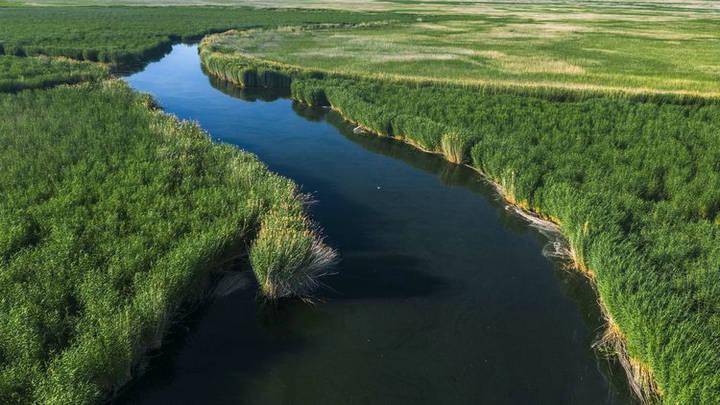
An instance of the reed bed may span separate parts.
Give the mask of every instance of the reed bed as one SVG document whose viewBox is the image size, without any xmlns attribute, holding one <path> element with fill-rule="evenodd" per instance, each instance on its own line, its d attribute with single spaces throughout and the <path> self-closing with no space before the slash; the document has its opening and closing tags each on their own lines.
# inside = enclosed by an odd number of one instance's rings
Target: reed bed
<svg viewBox="0 0 720 405">
<path fill-rule="evenodd" d="M 180 305 L 202 298 L 212 271 L 229 257 L 248 256 L 264 296 L 272 298 L 307 294 L 334 259 L 336 253 L 324 244 L 318 230 L 305 213 L 305 198 L 292 181 L 272 173 L 256 157 L 230 146 L 214 144 L 196 124 L 180 121 L 153 109 L 152 99 L 135 94 L 124 82 L 110 81 L 0 95 L 0 241 L 0 403 L 82 404 L 100 402 L 133 377 L 145 350 L 159 346 Z"/>
<path fill-rule="evenodd" d="M 591 275 L 605 311 L 616 339 L 632 384 L 645 402 L 710 403 L 720 402 L 720 355 L 716 349 L 720 338 L 720 286 L 716 281 L 720 266 L 720 141 L 720 106 L 715 100 L 671 95 L 638 97 L 623 95 L 608 97 L 602 93 L 579 92 L 558 98 L 554 90 L 544 93 L 532 88 L 504 91 L 500 86 L 489 89 L 455 84 L 381 79 L 373 75 L 349 75 L 286 64 L 236 53 L 226 46 L 228 37 L 220 34 L 201 43 L 201 58 L 208 73 L 231 80 L 238 72 L 250 69 L 273 70 L 290 78 L 291 96 L 302 101 L 331 106 L 347 119 L 376 134 L 398 138 L 429 152 L 444 154 L 449 161 L 466 162 L 497 184 L 507 200 L 561 227 L 575 266 Z"/>
<path fill-rule="evenodd" d="M 97 80 L 107 77 L 109 71 L 103 65 L 83 62 L 78 62 L 66 59 L 53 59 L 44 57 L 34 58 L 23 58 L 11 56 L 0 56 L 0 93 L 9 92 L 15 92 L 27 89 L 38 88 L 45 88 L 61 84 L 69 84 Z"/>
<path fill-rule="evenodd" d="M 255 30 L 241 31 L 231 30 L 226 32 L 205 37 L 202 42 L 202 47 L 205 51 L 204 66 L 216 76 L 237 84 L 243 85 L 243 81 L 233 76 L 246 70 L 263 72 L 271 71 L 297 78 L 317 78 L 334 77 L 364 81 L 375 81 L 415 87 L 448 88 L 454 89 L 461 88 L 483 95 L 514 95 L 522 97 L 536 97 L 558 102 L 579 101 L 598 98 L 608 99 L 622 99 L 632 101 L 665 104 L 720 104 L 720 93 L 711 91 L 665 90 L 652 87 L 629 87 L 558 81 L 526 81 L 495 79 L 462 79 L 424 75 L 369 72 L 365 73 L 351 70 L 306 66 L 260 57 L 245 51 L 244 47 L 235 45 L 254 35 Z"/>
<path fill-rule="evenodd" d="M 198 40 L 208 34 L 234 29 L 243 29 L 297 25 L 340 24 L 358 24 L 388 20 L 407 21 L 414 17 L 397 13 L 370 13 L 321 10 L 267 10 L 242 7 L 205 7 L 13 7 L 0 9 L 0 55 L 23 56 L 61 56 L 79 60 L 103 62 L 124 70 L 138 66 L 169 51 L 173 43 Z"/>
</svg>

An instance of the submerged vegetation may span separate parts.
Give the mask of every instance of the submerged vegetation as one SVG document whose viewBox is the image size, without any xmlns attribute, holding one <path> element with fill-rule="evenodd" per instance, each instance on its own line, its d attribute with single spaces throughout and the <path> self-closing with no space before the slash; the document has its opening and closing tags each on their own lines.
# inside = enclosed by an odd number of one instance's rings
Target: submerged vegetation
<svg viewBox="0 0 720 405">
<path fill-rule="evenodd" d="M 240 85 L 290 86 L 293 98 L 314 105 L 328 105 L 342 113 L 345 118 L 377 134 L 401 139 L 426 151 L 442 154 L 452 162 L 469 164 L 495 182 L 508 200 L 560 225 L 571 247 L 572 258 L 595 282 L 609 321 L 609 336 L 627 354 L 626 365 L 639 395 L 649 402 L 660 397 L 669 403 L 713 403 L 720 400 L 720 354 L 716 351 L 720 336 L 720 193 L 720 104 L 713 98 L 672 94 L 606 97 L 588 90 L 563 92 L 516 88 L 508 92 L 497 86 L 474 86 L 339 72 L 282 63 L 239 52 L 248 35 L 232 33 L 207 38 L 200 47 L 204 68 L 211 74 Z"/>
</svg>

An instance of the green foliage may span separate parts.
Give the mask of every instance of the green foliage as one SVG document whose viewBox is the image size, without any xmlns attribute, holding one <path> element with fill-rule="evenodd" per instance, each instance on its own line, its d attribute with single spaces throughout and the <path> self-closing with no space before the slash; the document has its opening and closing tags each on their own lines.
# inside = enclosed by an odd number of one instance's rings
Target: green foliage
<svg viewBox="0 0 720 405">
<path fill-rule="evenodd" d="M 407 19 L 411 17 L 390 13 L 353 13 L 337 11 L 301 10 L 269 10 L 229 7 L 17 7 L 5 9 L 0 12 L 0 54 L 23 56 L 43 55 L 68 57 L 73 59 L 104 62 L 116 65 L 131 66 L 144 62 L 167 51 L 173 42 L 196 40 L 207 34 L 232 29 L 330 23 L 354 23 L 389 19 Z"/>
<path fill-rule="evenodd" d="M 425 15 L 419 16 L 419 21 L 355 27 L 320 27 L 323 29 L 267 30 L 227 36 L 221 44 L 226 50 L 291 65 L 344 74 L 480 86 L 491 85 L 542 92 L 549 88 L 559 94 L 590 91 L 613 95 L 618 93 L 635 95 L 672 94 L 692 98 L 696 96 L 720 98 L 720 81 L 716 80 L 720 63 L 717 48 L 720 38 L 719 13 L 687 13 L 633 8 L 630 2 L 617 1 L 611 10 L 600 4 L 573 2 L 573 7 L 558 7 L 530 2 L 475 3 L 456 7 L 453 11 L 466 14 L 452 15 L 448 8 L 432 19 Z M 485 8 L 502 7 L 496 13 L 472 12 L 473 6 Z"/>
<path fill-rule="evenodd" d="M 0 56 L 0 92 L 13 92 L 33 88 L 44 88 L 59 84 L 75 83 L 100 79 L 107 76 L 107 70 L 102 65 L 61 59 L 52 59 L 43 57 L 37 58 L 25 58 L 10 56 Z"/>
<path fill-rule="evenodd" d="M 459 164 L 470 162 L 470 150 L 479 139 L 479 137 L 475 136 L 467 130 L 454 130 L 449 132 L 444 133 L 441 140 L 441 147 L 443 154 L 448 161 Z"/>
<path fill-rule="evenodd" d="M 291 85 L 291 94 L 292 98 L 302 102 L 311 106 L 329 106 L 329 102 L 322 84 L 312 81 L 293 81 Z"/>
<path fill-rule="evenodd" d="M 322 243 L 304 212 L 304 203 L 293 182 L 272 173 L 252 155 L 230 146 L 215 145 L 200 128 L 150 109 L 151 99 L 136 95 L 123 82 L 102 82 L 0 96 L 0 225 L 0 403 L 80 404 L 98 401 L 131 378 L 135 364 L 148 347 L 157 347 L 178 306 L 198 295 L 210 270 L 226 257 L 245 252 L 251 255 L 258 279 L 267 295 L 278 296 L 305 292 L 314 276 L 333 260 L 334 253 Z M 276 237 L 277 228 L 289 230 Z"/>
<path fill-rule="evenodd" d="M 424 150 L 438 152 L 441 150 L 441 146 L 442 136 L 444 132 L 448 131 L 448 127 L 425 117 L 398 113 L 393 122 L 397 134 L 402 138 L 417 145 Z"/>
<path fill-rule="evenodd" d="M 344 87 L 335 88 L 331 87 L 326 90 L 327 97 L 330 103 L 333 107 L 341 111 L 344 116 L 351 121 L 359 124 L 375 133 L 385 136 L 393 136 L 394 132 L 392 122 L 394 115 L 392 111 L 368 102 L 354 94 L 350 92 Z"/>
<path fill-rule="evenodd" d="M 398 81 L 325 73 L 325 79 L 315 79 L 323 73 L 219 52 L 206 40 L 201 53 L 203 62 L 223 58 L 224 76 L 232 76 L 233 65 L 272 67 L 293 77 L 293 96 L 301 100 L 310 99 L 309 92 L 326 94 L 329 103 L 349 119 L 380 134 L 399 137 L 426 150 L 443 153 L 451 161 L 467 161 L 501 185 L 512 200 L 559 222 L 582 263 L 594 271 L 601 299 L 626 338 L 629 354 L 650 367 L 667 403 L 714 403 L 720 401 L 720 354 L 717 350 L 720 334 L 720 164 L 720 104 L 703 100 L 688 104 L 673 98 L 653 98 L 651 102 L 623 97 L 615 98 L 594 96 L 559 99 L 529 90 L 525 95 L 520 90 L 504 93 L 496 88 L 489 91 L 472 87 Z"/>
<path fill-rule="evenodd" d="M 302 211 L 298 210 L 296 206 L 281 206 L 272 210 L 263 217 L 260 231 L 250 253 L 250 259 L 263 292 L 270 297 L 291 295 L 303 291 L 308 291 L 316 286 L 316 278 L 335 262 L 335 253 L 320 242 L 312 229 L 312 225 Z"/>
</svg>

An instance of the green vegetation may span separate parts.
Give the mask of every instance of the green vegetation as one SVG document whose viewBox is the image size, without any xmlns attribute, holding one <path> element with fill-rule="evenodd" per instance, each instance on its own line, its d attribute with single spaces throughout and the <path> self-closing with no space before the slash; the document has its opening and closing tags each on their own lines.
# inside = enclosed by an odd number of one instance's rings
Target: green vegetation
<svg viewBox="0 0 720 405">
<path fill-rule="evenodd" d="M 52 59 L 43 57 L 35 58 L 25 58 L 10 56 L 0 56 L 0 93 L 16 91 L 33 88 L 45 88 L 59 84 L 76 83 L 97 80 L 107 76 L 107 69 L 101 65 L 64 59 Z"/>
<path fill-rule="evenodd" d="M 319 69 L 313 61 L 307 69 L 236 52 L 259 44 L 258 38 L 276 38 L 266 48 L 274 55 L 287 48 L 282 41 L 295 35 L 308 36 L 306 31 L 284 30 L 272 33 L 231 34 L 211 36 L 202 43 L 201 56 L 205 69 L 211 74 L 241 85 L 290 86 L 294 98 L 311 104 L 332 106 L 348 119 L 378 134 L 397 138 L 431 152 L 442 154 L 450 161 L 468 163 L 497 184 L 508 200 L 560 224 L 571 246 L 573 259 L 593 277 L 613 331 L 629 360 L 628 368 L 640 394 L 649 399 L 659 393 L 667 403 L 715 403 L 720 401 L 720 355 L 717 350 L 720 334 L 720 209 L 720 105 L 715 98 L 667 94 L 658 96 L 618 93 L 619 97 L 605 97 L 603 92 L 547 89 L 540 91 L 535 87 L 455 84 L 447 81 L 419 80 L 357 73 L 348 74 Z M 408 64 L 407 69 L 420 68 L 426 61 Z"/>
<path fill-rule="evenodd" d="M 275 27 L 286 25 L 337 23 L 348 24 L 389 19 L 409 19 L 400 14 L 353 13 L 315 10 L 299 11 L 260 10 L 244 8 L 204 7 L 104 7 L 38 8 L 19 7 L 0 10 L 0 54 L 23 56 L 43 55 L 68 57 L 79 60 L 97 61 L 121 65 L 135 65 L 168 51 L 172 43 L 197 39 L 209 33 L 224 31 L 232 28 Z"/>
<path fill-rule="evenodd" d="M 593 18 L 579 19 L 575 13 L 565 15 L 515 16 L 448 16 L 446 20 L 421 22 L 357 28 L 258 30 L 225 37 L 215 44 L 226 51 L 297 66 L 342 74 L 372 75 L 380 79 L 395 79 L 459 83 L 467 85 L 495 85 L 593 91 L 639 93 L 669 93 L 720 97 L 720 83 L 717 79 L 720 69 L 720 33 L 717 29 L 720 18 L 690 17 L 679 19 L 675 16 L 660 15 L 635 19 L 622 18 L 614 15 L 598 14 Z"/>
<path fill-rule="evenodd" d="M 508 200 L 561 224 L 577 264 L 591 270 L 611 326 L 644 393 L 659 392 L 667 403 L 720 403 L 720 284 L 720 109 L 718 9 L 707 2 L 573 2 L 392 1 L 372 2 L 282 1 L 247 0 L 240 4 L 279 6 L 297 5 L 385 11 L 359 13 L 214 7 L 7 7 L 16 3 L 0 1 L 0 92 L 18 92 L 0 95 L 0 331 L 0 402 L 79 403 L 99 401 L 132 377 L 133 367 L 148 347 L 156 347 L 179 305 L 198 297 L 211 269 L 240 253 L 247 256 L 263 292 L 270 297 L 302 293 L 334 258 L 304 213 L 302 197 L 293 182 L 268 172 L 254 157 L 230 147 L 214 145 L 196 125 L 178 122 L 153 109 L 150 101 L 117 82 L 98 82 L 108 74 L 105 66 L 43 56 L 109 63 L 115 67 L 136 66 L 168 50 L 171 43 L 231 29 L 252 30 L 215 36 L 203 44 L 203 64 L 211 74 L 242 85 L 289 88 L 294 98 L 315 105 L 330 105 L 365 128 L 474 167 L 498 184 Z M 86 81 L 91 83 L 44 90 L 20 91 Z M 196 3 L 192 0 L 155 0 L 153 4 Z"/>
<path fill-rule="evenodd" d="M 149 98 L 136 95 L 123 82 L 105 82 L 0 96 L 0 264 L 0 402 L 75 404 L 97 401 L 132 377 L 133 367 L 148 347 L 157 347 L 178 305 L 199 295 L 213 267 L 243 252 L 249 255 L 260 286 L 269 297 L 304 293 L 335 254 L 322 243 L 304 212 L 303 201 L 294 182 L 269 172 L 254 156 L 230 146 L 216 145 L 200 128 L 150 109 Z"/>
<path fill-rule="evenodd" d="M 140 64 L 166 50 L 172 42 L 191 39 L 223 29 L 291 24 L 352 23 L 389 17 L 318 11 L 283 12 L 220 8 L 15 8 L 0 11 L 0 92 L 17 92 L 0 96 L 0 253 L 0 403 L 92 403 L 106 398 L 131 378 L 135 367 L 147 349 L 157 347 L 180 305 L 201 298 L 213 269 L 244 255 L 254 271 L 262 293 L 269 298 L 306 294 L 315 284 L 315 279 L 335 260 L 335 252 L 323 243 L 304 209 L 304 197 L 293 182 L 269 172 L 256 158 L 233 147 L 214 144 L 196 125 L 179 122 L 155 110 L 150 99 L 136 95 L 121 82 L 104 82 L 109 69 L 94 61 L 108 62 L 118 67 Z M 89 82 L 46 90 L 20 90 Z"/>
<path fill-rule="evenodd" d="M 510 14 L 519 14 L 539 12 L 548 13 L 589 12 L 597 10 L 624 14 L 630 11 L 637 15 L 653 15 L 659 12 L 670 12 L 678 14 L 693 13 L 716 13 L 720 11 L 720 6 L 709 0 L 679 0 L 671 2 L 664 0 L 646 0 L 629 2 L 621 0 L 537 0 L 530 2 L 521 2 L 514 0 L 8 0 L 8 4 L 59 5 L 132 5 L 136 6 L 161 5 L 169 6 L 194 5 L 223 5 L 280 8 L 333 9 L 367 11 L 408 11 L 432 13 L 488 14 L 493 15 L 501 13 Z"/>
</svg>

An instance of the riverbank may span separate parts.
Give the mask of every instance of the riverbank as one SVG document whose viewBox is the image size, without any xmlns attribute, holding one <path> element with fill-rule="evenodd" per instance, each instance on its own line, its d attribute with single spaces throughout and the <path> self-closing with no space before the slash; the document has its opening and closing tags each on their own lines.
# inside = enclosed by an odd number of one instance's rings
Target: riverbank
<svg viewBox="0 0 720 405">
<path fill-rule="evenodd" d="M 110 73 L 135 69 L 170 50 L 170 44 L 235 27 L 277 26 L 291 21 L 299 24 L 350 23 L 387 19 L 388 15 L 318 11 L 280 11 L 225 7 L 5 7 L 0 6 L 0 66 L 0 92 L 17 94 L 1 94 L 5 150 L 0 158 L 4 172 L 0 248 L 0 288 L 7 299 L 0 307 L 0 381 L 0 401 L 16 403 L 94 403 L 111 396 L 133 376 L 146 350 L 158 347 L 179 306 L 200 297 L 215 263 L 241 258 L 253 269 L 262 295 L 271 299 L 308 294 L 335 259 L 335 252 L 323 243 L 316 225 L 305 215 L 306 198 L 292 181 L 272 174 L 252 156 L 225 146 L 213 145 L 206 134 L 195 125 L 162 115 L 148 98 L 138 95 L 116 80 L 106 81 Z M 133 180 L 141 190 L 156 187 L 140 200 L 127 200 Z M 31 276 L 19 276 L 27 265 L 37 269 Z M 55 265 L 64 267 L 63 273 L 50 276 Z M 102 139 L 118 144 L 102 147 Z M 107 173 L 107 179 L 92 176 Z"/>
<path fill-rule="evenodd" d="M 221 35 L 204 40 L 200 54 L 207 72 L 240 85 L 291 86 L 293 98 L 315 105 L 329 105 L 376 134 L 398 138 L 447 157 L 451 161 L 468 163 L 498 184 L 506 199 L 524 209 L 561 225 L 578 268 L 591 270 L 609 322 L 607 338 L 623 356 L 631 380 L 636 382 L 641 399 L 674 402 L 712 401 L 720 382 L 715 371 L 720 360 L 713 349 L 718 334 L 712 309 L 717 303 L 716 287 L 710 281 L 718 258 L 712 247 L 718 239 L 717 218 L 719 197 L 700 184 L 715 184 L 719 180 L 708 152 L 717 150 L 712 133 L 718 127 L 716 102 L 700 100 L 642 99 L 586 94 L 565 101 L 535 93 L 469 92 L 466 86 L 434 86 L 430 83 L 414 84 L 343 75 L 316 69 L 278 69 L 279 63 L 232 53 L 226 41 L 215 48 L 214 44 Z M 662 151 L 679 147 L 688 153 L 682 164 Z M 686 165 L 698 167 L 689 181 L 677 178 Z M 677 281 L 690 277 L 690 284 L 678 290 Z M 693 139 L 678 144 L 690 127 Z M 685 240 L 695 240 L 686 250 L 677 250 Z M 699 193 L 700 199 L 688 200 L 687 194 Z"/>
<path fill-rule="evenodd" d="M 165 401 L 275 403 L 291 397 L 295 403 L 392 402 L 431 404 L 441 402 L 519 402 L 634 403 L 616 361 L 592 350 L 593 334 L 602 324 L 589 283 L 582 275 L 564 270 L 559 262 L 542 256 L 546 239 L 506 209 L 488 185 L 471 170 L 396 142 L 354 133 L 338 114 L 323 108 L 309 108 L 283 97 L 286 92 L 244 90 L 208 76 L 201 70 L 197 47 L 177 45 L 169 56 L 126 79 L 135 89 L 153 94 L 166 111 L 196 120 L 218 140 L 254 152 L 275 171 L 298 181 L 318 202 L 312 206 L 313 217 L 322 224 L 328 239 L 344 258 L 315 294 L 316 306 L 284 301 L 272 308 L 257 308 L 244 292 L 212 302 L 196 326 L 150 365 L 148 373 L 128 390 L 127 403 L 151 403 Z"/>
<path fill-rule="evenodd" d="M 2 197 L 0 201 L 0 289 L 4 298 L 0 304 L 0 400 L 10 403 L 92 403 L 102 400 L 135 376 L 136 367 L 147 350 L 159 347 L 180 306 L 202 298 L 213 270 L 241 259 L 253 270 L 263 295 L 269 298 L 306 295 L 334 260 L 335 252 L 324 244 L 318 230 L 305 213 L 305 198 L 293 182 L 270 172 L 255 156 L 230 146 L 217 145 L 195 124 L 180 121 L 158 110 L 150 98 L 136 93 L 118 80 L 100 80 L 74 85 L 0 95 L 0 141 L 6 146 L 0 154 Z"/>
<path fill-rule="evenodd" d="M 8 56 L 0 56 L 0 93 L 11 93 L 29 89 L 42 89 L 64 84 L 72 84 L 100 80 L 109 77 L 109 71 L 107 67 L 101 64 L 86 62 L 80 62 L 64 58 L 34 57 L 35 58 Z"/>
<path fill-rule="evenodd" d="M 607 350 L 617 357 L 628 378 L 628 383 L 633 392 L 642 403 L 654 403 L 660 401 L 661 393 L 656 384 L 652 371 L 649 367 L 631 356 L 627 350 L 626 339 L 620 328 L 613 319 L 597 290 L 597 284 L 596 275 L 578 255 L 574 246 L 567 240 L 559 219 L 549 217 L 529 207 L 525 202 L 519 201 L 500 184 L 486 173 L 475 167 L 457 158 L 458 154 L 446 152 L 448 148 L 443 147 L 444 151 L 435 151 L 424 148 L 421 144 L 403 138 L 391 137 L 375 132 L 371 129 L 363 126 L 360 122 L 352 121 L 339 109 L 331 105 L 331 109 L 337 112 L 363 133 L 367 135 L 384 137 L 403 142 L 423 152 L 441 156 L 451 163 L 460 164 L 473 170 L 493 187 L 499 195 L 517 215 L 524 219 L 529 225 L 546 233 L 558 237 L 556 241 L 551 242 L 554 250 L 549 255 L 567 261 L 569 267 L 580 272 L 588 277 L 597 295 L 598 306 L 606 323 L 604 331 L 593 346 Z"/>
<path fill-rule="evenodd" d="M 475 94 L 451 83 L 439 87 L 432 81 L 333 76 L 318 68 L 300 81 L 290 75 L 256 74 L 251 76 L 261 85 L 286 80 L 296 97 L 314 104 L 333 104 L 344 110 L 345 116 L 381 134 L 396 137 L 480 170 L 496 181 L 517 204 L 561 223 L 579 262 L 596 271 L 595 284 L 618 327 L 611 336 L 625 335 L 628 353 L 653 372 L 667 402 L 717 402 L 718 378 L 718 285 L 718 200 L 717 102 L 697 94 L 634 96 L 525 88 L 484 86 Z M 109 133 L 129 139 L 119 129 L 138 124 L 144 134 L 149 104 L 136 110 L 133 96 L 112 96 L 110 91 L 86 92 L 86 84 L 73 87 L 2 96 L 7 116 L 3 133 L 12 135 L 37 130 L 29 124 L 42 110 L 53 114 L 55 121 L 41 121 L 46 133 L 26 139 L 38 142 L 6 158 L 8 190 L 24 177 L 44 186 L 36 190 L 31 182 L 0 202 L 6 203 L 17 197 L 20 204 L 4 206 L 1 266 L 11 266 L 0 281 L 9 298 L 2 306 L 0 345 L 0 397 L 7 402 L 87 402 L 99 400 L 129 378 L 133 371 L 126 359 L 139 357 L 143 349 L 125 343 L 136 322 L 125 312 L 107 314 L 130 298 L 146 271 L 156 263 L 152 238 L 174 239 L 173 230 L 153 221 L 155 228 L 126 226 L 132 215 L 112 205 L 126 198 L 96 177 L 127 161 L 84 161 L 80 155 L 85 141 Z M 358 23 L 391 19 L 416 20 L 417 15 L 307 11 L 303 12 L 206 7 L 194 8 L 156 7 L 12 7 L 0 12 L 3 61 L 32 70 L 33 60 L 6 55 L 61 55 L 116 64 L 141 61 L 168 50 L 169 43 L 231 28 L 245 29 L 290 24 Z M 704 44 L 713 44 L 712 18 L 703 18 L 684 24 L 669 16 L 668 26 L 682 25 L 681 32 L 641 32 L 624 23 L 616 34 L 633 38 L 645 36 L 676 49 L 678 40 L 695 51 L 676 55 L 677 66 L 656 60 L 652 68 L 684 67 L 690 82 L 675 77 L 659 82 L 629 79 L 693 92 L 716 84 Z M 265 270 L 284 262 L 297 269 L 312 263 L 296 252 L 318 252 L 306 217 L 284 206 L 263 218 L 253 218 L 240 224 L 267 225 L 266 240 L 249 259 Z M 173 170 L 145 173 L 143 164 L 122 166 L 159 188 L 138 205 L 138 216 L 213 210 L 202 204 L 217 197 L 212 189 L 180 208 L 164 201 L 161 209 L 147 211 L 143 205 L 182 182 Z M 592 58 L 580 58 L 578 66 L 530 58 L 530 64 L 486 52 L 482 58 L 496 58 L 504 69 L 531 69 L 530 74 L 577 74 L 596 65 Z M 196 175 L 221 160 L 193 160 L 196 150 L 168 147 L 152 157 L 147 165 L 174 162 Z M 14 75 L 5 87 L 10 91 L 58 85 L 65 73 L 40 79 L 40 74 L 68 67 L 40 65 L 36 79 Z M 45 172 L 41 164 L 59 159 L 49 146 L 69 134 L 75 141 L 66 150 L 73 172 Z M 85 101 L 82 96 L 95 102 L 108 100 L 105 117 L 92 116 L 90 106 L 80 111 L 89 125 L 81 128 L 76 112 L 62 99 Z M 152 133 L 184 133 L 194 149 L 196 128 L 163 120 L 163 127 Z M 191 269 L 206 268 L 200 247 L 189 242 L 189 257 L 180 252 L 165 261 L 200 261 Z M 259 271 L 260 286 L 275 296 L 288 291 L 288 279 L 263 284 L 272 271 Z M 551 22 L 540 24 L 543 40 L 577 28 Z M 130 239 L 117 246 L 102 238 L 105 225 Z M 454 33 L 458 26 L 438 20 L 422 29 Z M 98 80 L 108 73 L 90 69 L 71 80 Z M 297 231 L 297 243 L 277 242 L 287 228 Z M 496 34 L 516 37 L 517 19 L 501 19 L 513 26 Z M 117 320 L 121 330 L 96 327 L 104 318 Z M 106 201 L 103 195 L 85 189 L 98 184 L 117 200 Z M 119 114 L 130 106 L 133 113 L 129 126 Z M 117 150 L 144 155 L 118 140 Z M 116 156 L 95 143 L 97 156 Z M 400 65 L 418 56 L 412 51 L 403 53 Z M 267 254 L 290 247 L 282 260 Z M 645 30 L 658 26 L 657 15 L 643 26 Z M 55 280 L 67 281 L 65 290 L 53 289 Z M 91 346 L 68 346 L 88 337 Z M 49 147 L 45 156 L 35 152 L 36 145 Z M 15 162 L 29 162 L 28 166 L 13 172 Z M 156 330 L 164 330 L 167 319 L 162 315 Z M 643 58 L 633 65 L 643 68 L 649 63 Z M 615 55 L 607 60 L 624 61 L 627 56 Z M 107 275 L 89 270 L 110 269 Z M 108 214 L 95 206 L 115 209 Z M 10 147 L 19 139 L 8 136 Z M 93 252 L 95 244 L 107 250 Z M 300 285 L 312 284 L 301 276 Z M 208 222 L 202 215 L 192 221 Z M 461 60 L 464 51 L 453 50 Z M 86 177 L 99 182 L 84 184 Z M 251 200 L 248 210 L 258 209 Z"/>
</svg>

